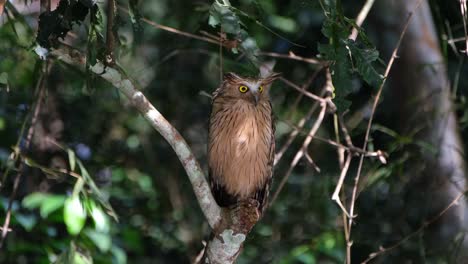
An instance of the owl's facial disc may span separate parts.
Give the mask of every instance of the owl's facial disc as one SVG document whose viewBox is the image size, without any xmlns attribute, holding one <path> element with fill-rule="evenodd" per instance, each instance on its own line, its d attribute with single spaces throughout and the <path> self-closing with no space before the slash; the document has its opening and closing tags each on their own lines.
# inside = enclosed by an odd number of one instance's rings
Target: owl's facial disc
<svg viewBox="0 0 468 264">
<path fill-rule="evenodd" d="M 260 93 L 263 92 L 263 87 L 261 82 L 257 81 L 255 82 L 247 82 L 246 84 L 249 88 L 249 90 L 253 98 L 253 101 L 256 107 L 257 104 L 260 99 Z"/>
</svg>

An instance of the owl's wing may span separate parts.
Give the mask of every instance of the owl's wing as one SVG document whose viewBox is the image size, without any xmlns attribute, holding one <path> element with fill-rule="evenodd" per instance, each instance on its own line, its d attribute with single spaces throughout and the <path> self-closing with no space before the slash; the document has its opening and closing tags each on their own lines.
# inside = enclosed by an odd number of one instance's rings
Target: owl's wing
<svg viewBox="0 0 468 264">
<path fill-rule="evenodd" d="M 220 178 L 213 175 L 213 171 L 210 167 L 209 169 L 209 181 L 212 193 L 217 203 L 220 207 L 229 207 L 236 204 L 238 200 L 236 196 L 230 195 L 222 184 L 215 179 L 219 179 Z"/>
<path fill-rule="evenodd" d="M 222 207 L 228 207 L 233 205 L 237 203 L 237 197 L 234 196 L 229 194 L 222 183 L 216 180 L 222 178 L 216 176 L 218 175 L 214 175 L 214 171 L 210 166 L 209 168 L 209 176 L 208 178 L 210 185 L 211 190 L 214 197 L 218 205 Z M 212 105 L 214 105 L 214 102 L 216 98 L 220 95 L 220 92 L 222 88 L 222 86 L 218 88 L 212 93 Z M 215 113 L 216 111 L 213 107 L 211 110 L 210 117 L 214 111 Z M 209 128 L 210 130 L 210 126 L 208 126 Z M 208 131 L 209 135 L 210 131 Z"/>
<path fill-rule="evenodd" d="M 272 181 L 273 175 L 273 170 L 275 154 L 275 129 L 276 131 L 275 119 L 276 119 L 274 115 L 272 106 L 270 101 L 271 117 L 271 132 L 272 130 L 271 138 L 269 156 L 268 165 L 267 163 L 268 169 L 268 175 L 265 183 L 263 187 L 257 191 L 255 195 L 255 199 L 260 203 L 259 208 L 262 213 L 267 208 L 270 189 Z"/>
</svg>

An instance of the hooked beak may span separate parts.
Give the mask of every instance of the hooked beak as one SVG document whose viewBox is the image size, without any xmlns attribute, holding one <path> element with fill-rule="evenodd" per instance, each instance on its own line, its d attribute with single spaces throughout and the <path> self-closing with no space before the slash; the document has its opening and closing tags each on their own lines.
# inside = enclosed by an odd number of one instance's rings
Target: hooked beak
<svg viewBox="0 0 468 264">
<path fill-rule="evenodd" d="M 253 93 L 254 98 L 254 102 L 255 106 L 257 106 L 259 99 L 259 94 L 257 93 Z"/>
</svg>

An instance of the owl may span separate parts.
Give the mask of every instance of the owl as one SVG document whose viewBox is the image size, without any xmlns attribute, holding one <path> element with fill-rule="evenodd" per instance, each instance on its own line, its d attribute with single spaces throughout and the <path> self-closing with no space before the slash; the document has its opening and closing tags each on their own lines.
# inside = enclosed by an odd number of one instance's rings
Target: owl
<svg viewBox="0 0 468 264">
<path fill-rule="evenodd" d="M 275 127 L 272 112 L 272 107 L 269 98 L 269 92 L 272 82 L 280 75 L 275 73 L 266 78 L 244 78 L 232 73 L 226 73 L 221 86 L 213 92 L 212 107 L 209 125 L 208 160 L 209 170 L 209 179 L 212 192 L 218 205 L 222 207 L 231 207 L 241 202 L 255 200 L 259 213 L 263 213 L 268 197 L 273 170 L 273 163 L 275 152 Z"/>
</svg>

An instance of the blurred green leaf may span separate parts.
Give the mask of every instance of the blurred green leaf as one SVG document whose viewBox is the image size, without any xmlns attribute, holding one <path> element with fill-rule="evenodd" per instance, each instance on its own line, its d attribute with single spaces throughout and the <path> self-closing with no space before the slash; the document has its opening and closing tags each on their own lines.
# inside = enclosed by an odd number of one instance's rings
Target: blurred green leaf
<svg viewBox="0 0 468 264">
<path fill-rule="evenodd" d="M 37 222 L 37 217 L 33 214 L 25 214 L 16 213 L 14 216 L 18 223 L 27 231 L 31 231 Z"/>
<path fill-rule="evenodd" d="M 124 250 L 119 247 L 114 245 L 113 247 L 112 245 L 111 251 L 113 255 L 114 263 L 119 264 L 126 264 L 127 262 L 127 255 L 126 255 Z"/>
<path fill-rule="evenodd" d="M 63 252 L 59 257 L 55 263 L 58 264 L 92 264 L 93 260 L 89 253 L 86 249 L 81 248 L 77 248 L 77 247 L 73 241 L 69 245 L 68 249 Z"/>
<path fill-rule="evenodd" d="M 86 218 L 86 211 L 78 195 L 74 195 L 67 198 L 65 202 L 64 211 L 64 220 L 67 227 L 68 232 L 73 235 L 77 235 L 81 231 L 84 226 Z"/>
<path fill-rule="evenodd" d="M 271 15 L 270 17 L 269 15 L 269 21 L 272 26 L 276 28 L 285 32 L 292 33 L 296 32 L 298 27 L 296 22 L 294 19 L 287 17 L 279 16 L 275 15 Z"/>
<path fill-rule="evenodd" d="M 73 150 L 72 150 L 68 148 L 67 147 L 68 158 L 69 160 L 70 170 L 73 171 L 75 170 L 76 160 L 76 156 Z"/>
<path fill-rule="evenodd" d="M 36 192 L 27 196 L 23 199 L 22 204 L 23 206 L 29 209 L 34 209 L 39 207 L 42 203 L 46 197 L 47 195 L 46 193 Z"/>
<path fill-rule="evenodd" d="M 90 255 L 84 254 L 82 252 L 76 251 L 74 255 L 73 264 L 92 264 L 93 262 L 93 260 Z"/>
<path fill-rule="evenodd" d="M 84 232 L 98 248 L 102 253 L 106 252 L 110 249 L 112 244 L 112 240 L 110 236 L 110 234 L 90 229 L 85 229 Z"/>
<path fill-rule="evenodd" d="M 239 18 L 233 10 L 238 10 L 232 7 L 229 1 L 225 0 L 215 0 L 212 5 L 210 9 L 210 14 L 208 23 L 213 27 L 220 25 L 223 31 L 230 34 L 234 35 L 235 39 L 239 40 L 240 42 L 239 48 L 253 64 L 258 66 L 259 62 L 257 57 L 259 50 L 256 40 L 248 34 L 246 30 L 242 29 L 243 25 L 242 21 Z M 232 52 L 236 53 L 238 49 L 233 49 Z M 243 14 L 249 17 L 247 14 Z"/>
<path fill-rule="evenodd" d="M 113 217 L 117 222 L 119 220 L 118 219 L 117 215 L 110 204 L 107 199 L 96 185 L 95 183 L 82 163 L 79 159 L 77 159 L 77 163 L 80 169 L 80 171 L 84 179 L 86 184 L 90 187 L 91 191 L 91 195 L 106 209 L 108 214 Z"/>
<path fill-rule="evenodd" d="M 95 225 L 97 231 L 105 233 L 108 233 L 110 228 L 109 220 L 107 216 L 102 210 L 101 208 L 97 206 L 94 202 L 91 202 L 91 206 L 90 212 L 91 216 L 94 221 Z"/>
<path fill-rule="evenodd" d="M 291 253 L 295 260 L 302 262 L 300 263 L 309 264 L 314 264 L 316 263 L 316 259 L 312 251 L 311 250 L 310 246 L 306 245 L 302 245 L 293 249 Z"/>
<path fill-rule="evenodd" d="M 40 208 L 40 214 L 42 218 L 46 218 L 51 213 L 57 210 L 63 206 L 65 200 L 65 196 L 61 195 L 55 195 L 44 193 L 37 192 L 31 194 L 27 196 L 23 199 L 22 204 L 25 208 L 31 209 Z"/>
<path fill-rule="evenodd" d="M 49 214 L 57 210 L 62 207 L 63 207 L 65 200 L 65 196 L 61 195 L 51 195 L 45 199 L 42 204 L 40 208 L 40 213 L 42 218 L 46 218 Z"/>
<path fill-rule="evenodd" d="M 3 72 L 1 73 L 0 74 L 0 84 L 4 85 L 8 85 L 8 73 L 4 72 Z"/>
<path fill-rule="evenodd" d="M 220 25 L 224 32 L 236 35 L 240 33 L 241 27 L 241 22 L 236 14 L 231 10 L 229 1 L 225 0 L 215 0 L 212 5 L 210 9 L 209 24 L 213 27 Z"/>
</svg>

